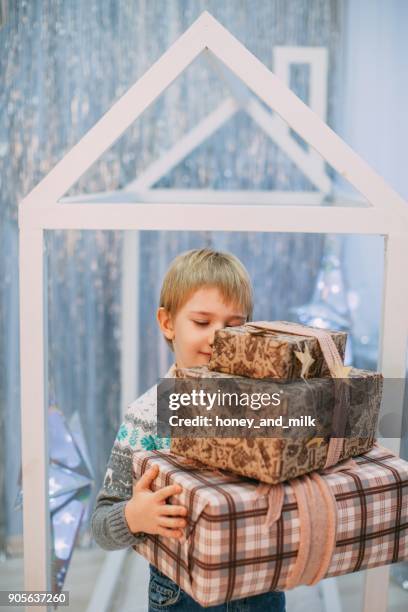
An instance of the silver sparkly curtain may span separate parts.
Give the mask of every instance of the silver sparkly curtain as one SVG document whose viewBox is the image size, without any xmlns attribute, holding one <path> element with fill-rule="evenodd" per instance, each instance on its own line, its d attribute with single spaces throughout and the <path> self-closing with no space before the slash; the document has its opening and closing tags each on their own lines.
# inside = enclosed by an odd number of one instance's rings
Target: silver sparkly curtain
<svg viewBox="0 0 408 612">
<path fill-rule="evenodd" d="M 223 0 L 122 0 L 78 0 L 9 0 L 6 4 L 6 20 L 0 30 L 0 183 L 0 423 L 1 427 L 0 514 L 1 548 L 5 546 L 5 537 L 21 531 L 20 518 L 13 511 L 20 457 L 18 314 L 18 249 L 17 204 L 81 137 L 206 8 L 270 68 L 273 45 L 326 45 L 330 52 L 329 123 L 336 122 L 342 19 L 339 0 Z M 49 280 L 49 357 L 50 399 L 68 416 L 78 408 L 99 487 L 120 418 L 120 301 L 122 232 L 61 231 L 46 234 Z M 161 280 L 171 258 L 185 249 L 209 245 L 232 251 L 242 259 L 253 279 L 256 297 L 255 318 L 286 318 L 290 307 L 309 300 L 322 252 L 322 237 L 313 235 L 285 235 L 234 233 L 142 232 L 140 242 L 140 331 L 144 349 L 139 375 L 146 387 L 159 377 L 158 358 L 161 339 L 154 317 Z M 70 190 L 70 194 L 121 188 L 211 110 L 228 93 L 201 57 L 161 97 Z M 307 189 L 312 188 L 286 157 L 241 112 L 156 186 L 234 189 Z M 292 87 L 307 102 L 307 71 L 299 66 L 292 74 Z"/>
</svg>

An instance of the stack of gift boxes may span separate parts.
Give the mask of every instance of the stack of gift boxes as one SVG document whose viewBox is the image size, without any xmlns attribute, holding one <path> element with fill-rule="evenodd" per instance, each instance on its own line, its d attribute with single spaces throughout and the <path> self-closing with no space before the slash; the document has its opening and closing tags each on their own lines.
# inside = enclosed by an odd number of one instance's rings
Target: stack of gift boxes
<svg viewBox="0 0 408 612">
<path fill-rule="evenodd" d="M 209 367 L 176 369 L 176 377 L 189 380 L 234 378 L 285 381 L 285 394 L 292 406 L 291 414 L 304 413 L 306 407 L 332 423 L 331 436 L 269 437 L 172 437 L 170 451 L 137 452 L 134 457 L 134 471 L 137 478 L 155 463 L 161 469 L 154 485 L 158 488 L 175 483 L 182 485 L 182 492 L 170 499 L 172 503 L 184 505 L 188 508 L 188 524 L 181 542 L 152 535 L 134 548 L 205 607 L 273 590 L 288 590 L 300 584 L 314 584 L 324 578 L 408 559 L 408 463 L 376 443 L 375 434 L 381 401 L 382 374 L 343 366 L 347 334 L 288 323 L 262 321 L 216 331 Z M 359 435 L 346 435 L 351 421 Z"/>
</svg>

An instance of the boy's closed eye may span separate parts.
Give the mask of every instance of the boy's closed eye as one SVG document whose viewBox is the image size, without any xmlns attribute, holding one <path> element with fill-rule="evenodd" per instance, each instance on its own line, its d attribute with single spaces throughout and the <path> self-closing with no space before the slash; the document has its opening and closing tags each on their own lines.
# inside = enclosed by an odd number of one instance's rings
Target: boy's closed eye
<svg viewBox="0 0 408 612">
<path fill-rule="evenodd" d="M 202 326 L 208 325 L 209 323 L 210 322 L 198 321 L 194 321 L 195 324 Z M 228 325 L 225 326 L 227 327 L 234 327 L 239 325 L 243 323 L 237 322 L 236 323 L 232 323 Z"/>
</svg>

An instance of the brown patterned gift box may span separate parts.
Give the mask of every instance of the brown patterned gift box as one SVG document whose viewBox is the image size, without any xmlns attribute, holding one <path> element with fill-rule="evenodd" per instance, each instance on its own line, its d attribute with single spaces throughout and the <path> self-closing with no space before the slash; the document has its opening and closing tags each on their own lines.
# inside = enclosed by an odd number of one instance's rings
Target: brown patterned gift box
<svg viewBox="0 0 408 612">
<path fill-rule="evenodd" d="M 145 542 L 133 548 L 205 607 L 273 590 L 287 590 L 301 584 L 314 584 L 322 578 L 340 575 L 408 559 L 408 463 L 386 449 L 376 445 L 367 453 L 320 476 L 316 473 L 279 485 L 264 485 L 232 474 L 215 472 L 197 463 L 188 466 L 183 459 L 162 451 L 138 452 L 134 454 L 134 474 L 137 479 L 153 464 L 159 464 L 160 472 L 153 485 L 154 489 L 175 483 L 182 485 L 182 492 L 170 499 L 171 503 L 185 505 L 188 510 L 188 524 L 182 541 L 148 535 Z"/>
<path fill-rule="evenodd" d="M 281 321 L 270 322 L 260 321 L 245 324 L 241 326 L 227 327 L 216 331 L 214 339 L 210 361 L 208 366 L 211 370 L 254 378 L 269 378 L 292 379 L 302 376 L 309 378 L 321 376 L 330 376 L 330 372 L 323 355 L 318 338 L 323 330 L 317 328 Z M 332 338 L 343 362 L 347 337 L 346 332 L 324 330 Z M 288 332 L 292 327 L 300 331 L 296 333 Z"/>
<path fill-rule="evenodd" d="M 172 437 L 170 448 L 172 453 L 192 459 L 196 459 L 211 467 L 229 470 L 235 473 L 269 483 L 274 484 L 326 467 L 330 442 L 328 438 L 307 436 L 303 433 L 301 437 L 195 437 Z M 352 385 L 355 378 L 357 385 L 357 391 L 350 394 L 348 420 L 353 423 L 352 432 L 361 431 L 361 436 L 344 438 L 335 462 L 357 456 L 373 447 L 381 401 L 383 377 L 378 373 L 352 368 L 349 374 Z M 330 428 L 334 410 L 333 391 L 333 382 L 327 378 L 304 381 L 292 381 L 285 384 L 285 396 L 291 406 L 290 417 L 296 417 L 308 414 L 328 423 Z M 247 384 L 259 384 L 250 379 L 214 372 L 203 366 L 191 368 L 175 368 L 176 378 L 201 379 L 224 379 L 233 378 L 238 385 L 242 382 L 240 389 L 245 389 Z M 275 410 L 285 417 L 285 407 L 279 406 Z"/>
</svg>

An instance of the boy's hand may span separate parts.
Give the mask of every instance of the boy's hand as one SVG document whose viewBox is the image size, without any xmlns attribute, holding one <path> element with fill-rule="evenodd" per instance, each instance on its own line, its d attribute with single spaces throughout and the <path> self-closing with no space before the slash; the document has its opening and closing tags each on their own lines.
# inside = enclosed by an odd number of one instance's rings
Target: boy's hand
<svg viewBox="0 0 408 612">
<path fill-rule="evenodd" d="M 180 539 L 183 534 L 182 530 L 186 525 L 186 520 L 182 517 L 187 515 L 187 510 L 184 506 L 178 505 L 170 505 L 166 504 L 166 499 L 171 496 L 181 492 L 182 488 L 178 485 L 170 485 L 156 491 L 151 491 L 150 486 L 157 476 L 159 472 L 159 467 L 155 465 L 144 473 L 142 477 L 133 486 L 133 493 L 132 497 L 125 506 L 125 518 L 132 533 L 142 532 Z"/>
</svg>

